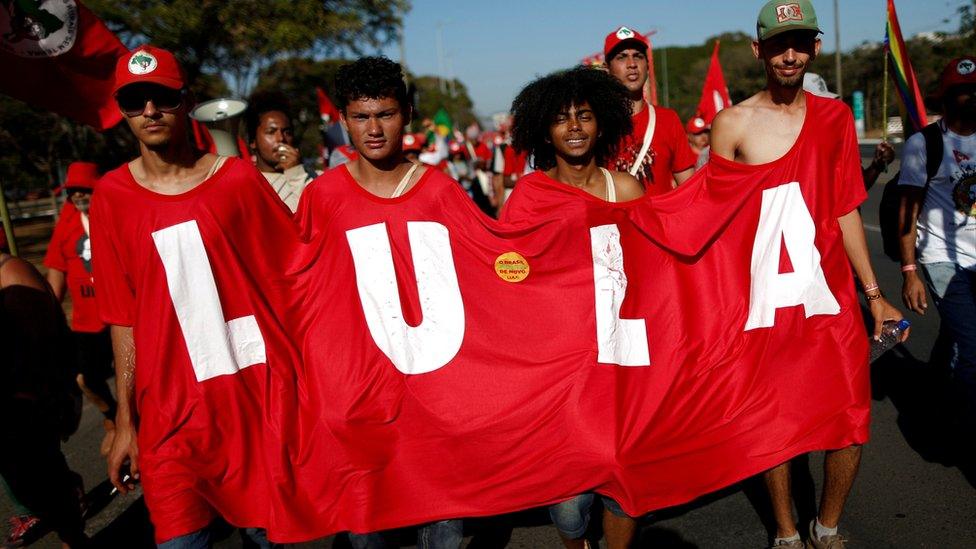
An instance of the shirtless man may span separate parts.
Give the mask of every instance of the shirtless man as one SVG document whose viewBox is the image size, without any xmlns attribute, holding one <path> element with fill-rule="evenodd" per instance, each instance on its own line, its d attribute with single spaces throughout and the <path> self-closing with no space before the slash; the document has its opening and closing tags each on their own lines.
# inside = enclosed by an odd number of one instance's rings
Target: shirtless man
<svg viewBox="0 0 976 549">
<path fill-rule="evenodd" d="M 603 168 L 616 142 L 631 132 L 629 104 L 626 89 L 602 71 L 581 67 L 555 73 L 537 80 L 522 90 L 513 103 L 514 122 L 512 132 L 514 147 L 533 155 L 538 170 L 525 176 L 521 180 L 554 181 L 577 188 L 597 198 L 611 202 L 623 202 L 641 197 L 645 193 L 641 183 L 629 173 L 609 170 Z M 584 537 L 587 529 L 594 493 L 586 493 L 551 506 L 548 511 L 567 549 L 582 549 L 589 546 Z M 609 549 L 624 549 L 629 546 L 636 528 L 636 521 L 627 515 L 613 499 L 603 496 L 603 527 Z M 515 222 L 524 215 L 525 200 L 516 192 L 504 213 L 501 220 Z"/>
<path fill-rule="evenodd" d="M 802 91 L 803 75 L 820 51 L 819 28 L 812 4 L 807 0 L 790 1 L 774 0 L 763 5 L 758 18 L 757 39 L 752 45 L 754 55 L 763 62 L 767 76 L 767 87 L 750 98 L 719 113 L 713 123 L 711 149 L 716 156 L 750 165 L 764 164 L 777 161 L 799 147 L 810 146 L 828 148 L 830 142 L 844 142 L 846 149 L 856 152 L 821 164 L 840 167 L 843 188 L 858 189 L 854 203 L 864 199 L 864 193 L 850 111 L 838 100 L 818 98 Z M 859 444 L 828 451 L 825 457 L 825 481 L 817 518 L 810 523 L 808 547 L 838 549 L 846 542 L 837 532 L 842 510 L 855 478 L 862 452 Z M 881 295 L 870 261 L 861 219 L 855 204 L 842 203 L 834 206 L 850 211 L 839 212 L 838 221 L 845 251 L 862 285 L 874 322 L 874 337 L 880 335 L 883 321 L 901 319 L 902 315 Z M 779 547 L 803 547 L 792 513 L 789 464 L 785 463 L 765 473 L 765 481 L 771 497 L 777 528 L 773 545 Z M 817 108 L 817 114 L 811 123 L 819 126 L 815 132 L 802 132 L 809 110 Z M 827 187 L 838 174 L 832 172 L 832 177 L 817 178 L 817 185 Z"/>
</svg>

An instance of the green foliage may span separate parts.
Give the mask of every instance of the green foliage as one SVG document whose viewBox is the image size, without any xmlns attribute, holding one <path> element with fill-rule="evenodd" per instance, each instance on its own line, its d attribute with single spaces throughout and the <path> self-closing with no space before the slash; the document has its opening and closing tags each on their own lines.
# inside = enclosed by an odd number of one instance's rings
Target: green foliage
<svg viewBox="0 0 976 549">
<path fill-rule="evenodd" d="M 440 108 L 444 108 L 458 128 L 462 129 L 476 120 L 473 103 L 468 94 L 466 86 L 458 80 L 443 80 L 443 91 L 439 79 L 434 76 L 419 76 L 410 81 L 416 86 L 417 94 L 417 113 L 415 117 L 417 122 L 424 118 L 433 118 Z M 414 127 L 420 127 L 415 122 Z"/>
<path fill-rule="evenodd" d="M 687 121 L 696 111 L 715 41 L 720 40 L 719 58 L 732 101 L 739 102 L 755 93 L 764 86 L 765 78 L 762 64 L 756 60 L 751 51 L 751 37 L 741 32 L 723 34 L 707 39 L 702 45 L 683 47 L 654 48 L 653 52 L 658 88 L 658 100 L 661 105 L 666 105 L 677 111 L 682 121 Z M 666 56 L 668 93 L 664 94 L 665 58 Z"/>
<path fill-rule="evenodd" d="M 191 82 L 204 72 L 230 74 L 236 92 L 242 95 L 252 88 L 259 72 L 277 59 L 298 56 L 310 57 L 346 50 L 356 53 L 383 45 L 395 38 L 409 5 L 408 0 L 172 0 L 165 2 L 154 0 L 89 0 L 86 4 L 130 46 L 146 42 L 174 51 L 181 60 Z"/>
<path fill-rule="evenodd" d="M 665 104 L 664 83 L 664 58 L 666 54 L 670 107 L 676 110 L 683 121 L 687 121 L 696 111 L 715 39 L 721 40 L 719 56 L 732 101 L 736 103 L 758 92 L 765 84 L 765 74 L 761 63 L 753 56 L 750 45 L 752 38 L 744 33 L 731 33 L 709 38 L 703 45 L 654 49 L 654 60 L 658 77 L 658 97 L 661 104 Z M 976 52 L 976 35 L 973 31 L 973 22 L 976 15 L 976 3 L 960 7 L 961 25 L 960 33 L 955 35 L 937 34 L 934 39 L 919 37 L 906 39 L 906 45 L 929 112 L 939 112 L 940 106 L 934 97 L 941 71 L 950 59 Z M 879 35 L 879 42 L 865 43 L 850 51 L 842 54 L 842 64 L 845 101 L 850 105 L 852 91 L 859 90 L 865 94 L 865 112 L 867 129 L 879 129 L 882 124 L 882 102 L 884 78 L 884 55 Z M 823 76 L 831 90 L 837 90 L 836 72 L 833 53 L 822 51 L 820 57 L 813 62 L 810 70 Z M 887 117 L 899 115 L 897 92 L 889 81 Z"/>
<path fill-rule="evenodd" d="M 279 91 L 288 99 L 292 110 L 293 122 L 303 156 L 310 157 L 317 155 L 316 148 L 321 142 L 321 128 L 315 88 L 320 86 L 330 98 L 334 98 L 334 79 L 339 66 L 349 61 L 337 59 L 315 61 L 299 58 L 291 58 L 274 62 L 260 73 L 255 91 Z M 422 118 L 432 118 L 439 108 L 444 107 L 461 129 L 476 120 L 473 110 L 473 104 L 464 85 L 460 81 L 445 82 L 445 92 L 441 92 L 438 78 L 431 76 L 408 77 L 417 90 L 417 107 L 412 128 L 417 129 Z"/>
</svg>

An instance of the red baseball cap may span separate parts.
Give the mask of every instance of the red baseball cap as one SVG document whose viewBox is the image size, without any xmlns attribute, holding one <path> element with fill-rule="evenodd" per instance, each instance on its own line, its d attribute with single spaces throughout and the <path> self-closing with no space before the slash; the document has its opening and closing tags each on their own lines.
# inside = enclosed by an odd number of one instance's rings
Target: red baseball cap
<svg viewBox="0 0 976 549">
<path fill-rule="evenodd" d="M 947 90 L 954 86 L 967 84 L 972 85 L 976 84 L 976 57 L 967 56 L 951 60 L 941 74 L 939 86 L 939 94 L 944 95 Z"/>
<path fill-rule="evenodd" d="M 185 78 L 182 68 L 172 53 L 166 50 L 149 45 L 144 45 L 118 60 L 115 72 L 114 94 L 127 85 L 139 83 L 151 83 L 178 90 L 185 86 Z"/>
<path fill-rule="evenodd" d="M 647 38 L 641 34 L 625 26 L 621 26 L 606 36 L 604 46 L 604 54 L 605 60 L 609 61 L 612 52 L 626 42 L 633 47 L 645 51 L 649 48 L 649 42 Z"/>
<path fill-rule="evenodd" d="M 419 152 L 422 150 L 423 144 L 422 134 L 413 134 L 407 133 L 403 135 L 402 142 L 403 143 L 402 150 L 405 152 Z"/>
<path fill-rule="evenodd" d="M 696 135 L 700 134 L 710 129 L 706 123 L 705 123 L 704 119 L 697 115 L 688 120 L 686 127 L 687 132 Z"/>
<path fill-rule="evenodd" d="M 452 154 L 459 153 L 463 151 L 462 146 L 459 142 L 455 141 L 451 141 L 449 144 L 449 153 Z"/>
<path fill-rule="evenodd" d="M 69 164 L 66 174 L 65 181 L 61 188 L 68 189 L 85 189 L 90 191 L 94 189 L 96 182 L 100 178 L 100 174 L 96 164 L 91 162 L 82 162 L 80 161 Z"/>
</svg>

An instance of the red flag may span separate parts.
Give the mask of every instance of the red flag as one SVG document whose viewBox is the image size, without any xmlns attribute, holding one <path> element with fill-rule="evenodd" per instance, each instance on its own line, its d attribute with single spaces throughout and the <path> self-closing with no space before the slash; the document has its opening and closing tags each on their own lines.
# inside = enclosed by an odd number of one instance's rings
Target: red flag
<svg viewBox="0 0 976 549">
<path fill-rule="evenodd" d="M 190 117 L 193 136 L 195 145 L 198 150 L 216 154 L 216 145 L 206 125 L 194 118 Z"/>
<path fill-rule="evenodd" d="M 333 123 L 338 123 L 340 113 L 324 91 L 320 87 L 316 87 L 318 104 L 321 118 L 327 127 Z"/>
<path fill-rule="evenodd" d="M 706 126 L 710 126 L 714 118 L 719 111 L 732 105 L 731 101 L 719 60 L 719 41 L 716 40 L 704 84 L 700 101 L 697 109 L 696 116 L 702 119 Z"/>
<path fill-rule="evenodd" d="M 0 17 L 0 61 L 5 76 L 0 82 L 0 91 L 38 108 L 51 111 L 89 125 L 101 131 L 116 125 L 122 116 L 112 96 L 114 73 L 117 59 L 129 52 L 115 35 L 88 9 L 77 0 L 46 0 L 39 2 L 5 2 L 4 17 Z"/>
</svg>

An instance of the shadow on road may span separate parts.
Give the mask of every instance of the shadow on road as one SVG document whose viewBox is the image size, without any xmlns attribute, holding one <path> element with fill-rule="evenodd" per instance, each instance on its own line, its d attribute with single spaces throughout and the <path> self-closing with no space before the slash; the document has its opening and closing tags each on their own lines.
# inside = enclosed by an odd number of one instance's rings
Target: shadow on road
<svg viewBox="0 0 976 549">
<path fill-rule="evenodd" d="M 959 468 L 971 486 L 976 487 L 976 447 L 973 428 L 964 421 L 966 404 L 949 374 L 943 345 L 937 343 L 933 355 L 928 362 L 918 359 L 902 346 L 897 347 L 876 361 L 871 367 L 872 395 L 875 400 L 889 398 L 898 412 L 897 424 L 908 445 L 926 461 Z"/>
<path fill-rule="evenodd" d="M 128 549 L 155 548 L 153 529 L 150 522 L 148 512 L 143 499 L 140 497 L 121 514 L 92 537 L 92 546 L 100 548 L 124 547 Z"/>
</svg>

